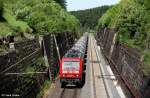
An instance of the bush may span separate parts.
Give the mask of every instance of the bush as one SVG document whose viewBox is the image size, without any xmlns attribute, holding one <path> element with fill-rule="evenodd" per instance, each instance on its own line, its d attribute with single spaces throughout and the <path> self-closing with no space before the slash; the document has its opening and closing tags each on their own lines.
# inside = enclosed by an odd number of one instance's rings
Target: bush
<svg viewBox="0 0 150 98">
<path fill-rule="evenodd" d="M 150 50 L 146 51 L 144 53 L 144 62 L 149 65 L 150 65 Z"/>
<path fill-rule="evenodd" d="M 39 35 L 44 35 L 48 33 L 55 32 L 68 32 L 66 31 L 73 32 L 78 32 L 80 24 L 78 20 L 64 9 L 58 4 L 53 0 L 11 0 L 12 1 L 8 0 L 4 1 L 4 9 L 3 16 L 11 27 L 15 30 L 13 31 L 28 33 Z"/>
<path fill-rule="evenodd" d="M 142 51 L 147 51 L 142 55 L 146 55 L 144 57 L 144 61 L 146 64 L 150 64 L 150 54 L 147 50 L 150 50 L 148 47 L 150 38 L 150 4 L 149 6 L 150 1 L 148 0 L 121 0 L 119 4 L 115 5 L 111 8 L 99 19 L 98 28 L 104 27 L 113 28 L 117 28 L 118 32 L 117 33 L 117 39 L 120 43 L 125 44 L 126 44 L 130 47 L 135 48 L 137 48 Z"/>
</svg>

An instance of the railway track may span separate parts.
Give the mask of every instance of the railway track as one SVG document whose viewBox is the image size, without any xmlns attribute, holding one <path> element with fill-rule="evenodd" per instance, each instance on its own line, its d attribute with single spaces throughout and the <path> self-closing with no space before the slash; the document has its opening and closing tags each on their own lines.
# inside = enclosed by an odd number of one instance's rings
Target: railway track
<svg viewBox="0 0 150 98">
<path fill-rule="evenodd" d="M 91 98 L 90 95 L 91 90 L 90 92 L 91 87 L 89 85 L 91 84 L 88 82 L 92 81 L 89 79 L 89 73 L 90 75 L 89 70 L 89 63 L 88 63 L 87 68 L 87 69 L 86 73 L 87 77 L 85 75 L 86 79 L 86 82 L 83 88 L 79 88 L 72 86 L 68 86 L 65 88 L 61 88 L 61 85 L 59 79 L 53 84 L 48 92 L 48 95 L 45 97 L 43 98 Z M 87 58 L 87 63 L 88 61 L 89 62 L 88 57 Z"/>
<path fill-rule="evenodd" d="M 60 85 L 59 79 L 53 84 L 52 85 L 49 91 L 48 90 L 48 94 L 47 97 L 43 97 L 46 98 L 109 98 L 108 96 L 104 82 L 104 80 L 98 76 L 102 75 L 101 70 L 99 66 L 100 61 L 97 56 L 95 51 L 93 39 L 91 35 L 90 34 L 89 40 L 88 47 L 89 45 L 88 49 L 87 64 L 85 79 L 85 83 L 83 87 L 84 88 L 79 88 L 71 86 L 67 86 L 66 88 L 61 88 L 61 83 Z"/>
<path fill-rule="evenodd" d="M 61 94 L 60 98 L 79 98 L 81 90 L 79 89 L 69 90 L 71 89 L 63 89 L 61 93 Z"/>
<path fill-rule="evenodd" d="M 103 75 L 100 65 L 101 67 L 100 62 L 101 62 L 99 58 L 98 59 L 98 54 L 96 53 L 96 49 L 93 37 L 92 35 L 90 38 L 90 48 L 91 46 L 90 52 L 90 56 L 91 60 L 92 70 L 93 84 L 93 92 L 94 90 L 93 97 L 96 98 L 100 98 L 98 97 L 104 98 L 109 98 L 109 96 L 105 83 L 104 79 L 101 77 Z M 100 83 L 103 85 L 102 89 L 104 94 L 100 94 L 98 94 L 102 91 L 98 91 L 98 86 L 97 88 L 98 84 L 95 82 L 100 82 L 98 83 L 100 84 Z M 100 80 L 99 81 L 97 80 L 99 79 L 102 79 L 101 80 L 101 82 L 100 81 Z M 102 95 L 104 96 L 102 97 L 101 95 Z M 94 49 L 94 53 L 93 51 Z"/>
<path fill-rule="evenodd" d="M 100 74 L 103 76 L 104 73 L 102 73 L 102 70 L 100 66 L 101 66 L 100 62 L 101 62 L 98 57 L 98 56 L 97 52 L 96 53 L 95 51 L 96 55 L 97 60 L 99 60 L 98 64 L 99 66 Z M 110 98 L 106 85 L 106 84 L 103 77 L 102 78 L 104 85 L 107 97 L 108 98 Z M 94 43 L 94 39 L 91 38 L 92 42 L 91 40 L 91 46 L 93 43 L 93 46 L 94 50 L 97 51 L 96 49 L 96 44 Z M 91 53 L 92 55 L 92 50 Z M 92 65 L 93 67 L 93 62 Z M 92 57 L 92 56 L 91 55 L 91 57 Z M 100 75 L 100 77 L 101 77 L 101 76 Z"/>
<path fill-rule="evenodd" d="M 45 97 L 43 98 L 80 98 L 81 89 L 75 87 L 69 86 L 65 88 L 61 88 L 61 86 L 59 82 L 59 78 L 53 85 L 52 83 L 50 90 L 48 91 L 48 95 Z"/>
<path fill-rule="evenodd" d="M 91 80 L 93 80 L 92 85 L 93 83 L 93 97 L 96 98 L 97 98 L 96 95 L 96 90 L 95 83 L 94 70 L 93 57 L 92 50 L 91 49 L 92 45 L 91 38 L 89 38 L 89 45 L 90 45 L 89 49 L 90 47 L 89 52 L 89 56 L 91 60 L 92 69 L 91 72 L 92 70 L 92 75 L 93 79 Z"/>
</svg>

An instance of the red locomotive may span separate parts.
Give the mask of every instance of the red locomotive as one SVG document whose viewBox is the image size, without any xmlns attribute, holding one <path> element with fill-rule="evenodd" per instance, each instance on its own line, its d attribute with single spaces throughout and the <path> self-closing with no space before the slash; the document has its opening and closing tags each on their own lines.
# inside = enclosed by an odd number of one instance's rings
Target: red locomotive
<svg viewBox="0 0 150 98">
<path fill-rule="evenodd" d="M 60 71 L 59 73 L 61 86 L 63 87 L 68 84 L 73 84 L 77 86 L 82 86 L 83 84 L 83 79 L 84 71 L 86 68 L 85 64 L 86 60 L 87 52 L 88 38 L 88 34 L 86 34 L 88 33 L 84 34 L 74 46 L 65 54 L 60 63 Z"/>
</svg>

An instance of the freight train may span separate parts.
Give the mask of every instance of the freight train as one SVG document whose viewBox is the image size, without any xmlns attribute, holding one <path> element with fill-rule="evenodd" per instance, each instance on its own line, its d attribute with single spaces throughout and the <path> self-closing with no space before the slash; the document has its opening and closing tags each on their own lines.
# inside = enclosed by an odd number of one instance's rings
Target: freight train
<svg viewBox="0 0 150 98">
<path fill-rule="evenodd" d="M 86 67 L 85 63 L 86 63 L 87 52 L 88 42 L 88 33 L 85 33 L 75 44 L 62 58 L 60 64 L 60 68 L 59 75 L 60 79 L 61 87 L 65 87 L 68 84 L 78 86 L 80 87 L 84 85 L 83 84 L 84 78 L 83 78 L 85 73 Z"/>
</svg>

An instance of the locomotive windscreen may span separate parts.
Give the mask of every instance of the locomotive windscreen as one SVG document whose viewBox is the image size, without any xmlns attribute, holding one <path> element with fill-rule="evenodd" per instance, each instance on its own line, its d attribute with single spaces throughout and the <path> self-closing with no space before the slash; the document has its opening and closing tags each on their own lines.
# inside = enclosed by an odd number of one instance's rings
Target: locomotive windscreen
<svg viewBox="0 0 150 98">
<path fill-rule="evenodd" d="M 63 74 L 64 73 L 79 73 L 79 69 L 80 63 L 79 61 L 64 61 L 62 65 Z"/>
</svg>

